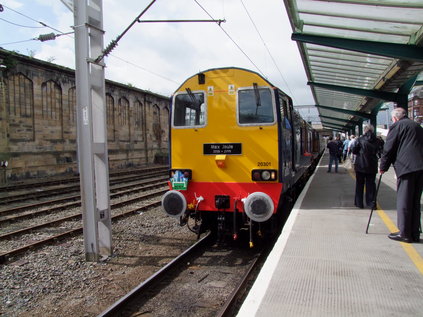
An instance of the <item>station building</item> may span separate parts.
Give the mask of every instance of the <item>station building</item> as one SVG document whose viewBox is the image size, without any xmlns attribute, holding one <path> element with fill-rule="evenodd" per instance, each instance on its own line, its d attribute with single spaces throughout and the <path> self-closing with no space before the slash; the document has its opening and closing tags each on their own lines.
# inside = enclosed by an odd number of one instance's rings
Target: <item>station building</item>
<svg viewBox="0 0 423 317">
<path fill-rule="evenodd" d="M 75 72 L 71 69 L 6 50 L 0 49 L 1 72 L 0 79 L 0 184 L 12 180 L 17 180 L 25 178 L 50 176 L 78 172 L 77 152 L 76 101 Z M 168 146 L 169 97 L 164 96 L 140 89 L 106 80 L 107 135 L 108 141 L 109 167 L 110 171 L 135 166 L 143 166 L 154 163 L 163 163 L 167 160 Z"/>
</svg>

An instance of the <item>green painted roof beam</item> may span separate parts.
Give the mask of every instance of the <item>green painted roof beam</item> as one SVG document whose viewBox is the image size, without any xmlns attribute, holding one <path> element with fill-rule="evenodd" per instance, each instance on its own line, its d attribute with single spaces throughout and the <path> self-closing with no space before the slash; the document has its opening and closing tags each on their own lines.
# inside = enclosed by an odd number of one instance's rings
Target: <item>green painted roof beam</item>
<svg viewBox="0 0 423 317">
<path fill-rule="evenodd" d="M 334 127 L 327 125 L 322 126 L 326 129 L 329 129 L 343 132 L 345 131 L 349 131 L 348 130 L 339 128 L 338 127 Z"/>
<path fill-rule="evenodd" d="M 408 96 L 414 86 L 423 85 L 423 81 L 419 81 L 417 80 L 418 76 L 418 74 L 417 74 L 406 81 L 399 89 L 398 93 L 400 98 L 397 102 L 398 105 L 406 110 L 408 110 Z M 381 109 L 385 102 L 381 102 L 373 109 L 372 114 L 376 116 Z"/>
<path fill-rule="evenodd" d="M 348 129 L 352 127 L 350 125 L 346 125 L 334 123 L 325 121 L 321 121 L 323 125 L 324 124 L 327 124 L 341 128 L 343 128 Z"/>
<path fill-rule="evenodd" d="M 372 118 L 372 114 L 369 114 L 362 112 L 350 110 L 339 108 L 330 107 L 321 105 L 315 105 L 316 107 L 324 109 L 347 114 L 357 116 L 361 118 L 370 119 Z"/>
<path fill-rule="evenodd" d="M 333 117 L 320 115 L 320 118 L 329 119 L 336 121 L 348 123 L 354 124 L 358 124 L 358 122 L 348 119 L 336 118 Z"/>
<path fill-rule="evenodd" d="M 343 49 L 354 51 L 399 59 L 423 62 L 423 48 L 415 45 L 384 42 L 369 41 L 352 39 L 334 37 L 299 33 L 295 32 L 291 35 L 291 39 L 295 41 L 303 42 Z"/>
<path fill-rule="evenodd" d="M 324 127 L 330 128 L 334 130 L 341 131 L 347 131 L 350 129 L 346 128 L 342 128 L 335 126 L 329 125 L 331 124 L 323 124 Z"/>
<path fill-rule="evenodd" d="M 380 99 L 389 101 L 398 102 L 403 96 L 402 94 L 398 93 L 385 92 L 377 90 L 372 90 L 355 88 L 328 84 L 312 82 L 307 82 L 308 85 L 334 91 L 342 92 L 357 95 L 363 96 Z M 407 97 L 407 95 L 404 96 Z"/>
<path fill-rule="evenodd" d="M 337 127 L 344 129 L 350 129 L 354 127 L 350 125 L 345 125 L 331 122 L 325 121 L 321 121 L 323 125 L 324 125 L 328 124 L 332 126 Z"/>
</svg>

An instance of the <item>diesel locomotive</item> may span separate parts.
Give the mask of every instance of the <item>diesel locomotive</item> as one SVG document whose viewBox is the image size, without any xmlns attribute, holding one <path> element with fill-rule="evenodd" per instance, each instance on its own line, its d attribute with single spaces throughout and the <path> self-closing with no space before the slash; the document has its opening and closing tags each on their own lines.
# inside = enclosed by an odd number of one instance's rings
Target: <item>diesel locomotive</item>
<svg viewBox="0 0 423 317">
<path fill-rule="evenodd" d="M 287 198 L 292 197 L 299 183 L 316 163 L 321 151 L 319 134 L 294 110 L 291 98 L 256 72 L 239 68 L 230 67 L 211 69 L 201 72 L 187 79 L 174 93 L 171 100 L 169 150 L 169 190 L 162 198 L 162 208 L 169 215 L 179 219 L 181 225 L 187 224 L 192 231 L 198 234 L 206 230 L 212 230 L 220 235 L 229 233 L 236 239 L 240 230 L 250 230 L 250 246 L 253 244 L 253 232 L 262 232 L 264 228 L 272 228 L 272 223 L 279 217 Z"/>
</svg>

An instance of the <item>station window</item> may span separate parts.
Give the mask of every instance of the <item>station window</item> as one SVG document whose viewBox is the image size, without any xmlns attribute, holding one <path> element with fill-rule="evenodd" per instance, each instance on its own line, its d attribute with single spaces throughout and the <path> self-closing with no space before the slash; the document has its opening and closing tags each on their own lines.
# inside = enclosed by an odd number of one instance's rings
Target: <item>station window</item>
<svg viewBox="0 0 423 317">
<path fill-rule="evenodd" d="M 206 122 L 206 118 L 205 113 L 206 109 L 205 100 L 205 92 L 193 92 L 189 91 L 188 93 L 182 93 L 178 94 L 174 97 L 173 108 L 173 126 L 178 127 L 185 127 L 204 126 Z"/>
<path fill-rule="evenodd" d="M 239 89 L 238 94 L 238 120 L 239 124 L 269 124 L 275 122 L 274 109 L 272 99 L 272 93 L 270 89 L 268 88 L 257 87 L 256 85 L 252 88 Z"/>
</svg>

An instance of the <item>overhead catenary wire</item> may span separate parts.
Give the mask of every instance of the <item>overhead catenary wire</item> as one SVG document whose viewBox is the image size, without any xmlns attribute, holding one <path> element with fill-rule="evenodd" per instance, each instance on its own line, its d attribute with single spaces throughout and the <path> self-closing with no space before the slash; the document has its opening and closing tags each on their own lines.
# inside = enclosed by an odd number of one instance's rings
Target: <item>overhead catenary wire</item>
<svg viewBox="0 0 423 317">
<path fill-rule="evenodd" d="M 38 37 L 25 40 L 4 43 L 0 43 L 0 46 L 4 46 L 9 45 L 34 41 L 42 41 L 55 40 L 57 37 L 74 33 L 74 31 L 68 32 L 64 32 L 50 26 L 43 22 L 37 20 L 29 16 L 17 11 L 12 9 L 5 5 L 0 4 L 0 7 L 8 9 L 30 20 L 41 24 L 41 26 L 35 26 L 30 28 L 43 28 L 47 27 L 59 33 L 59 34 L 52 33 L 44 34 L 40 34 Z M 111 55 L 112 57 L 120 60 L 126 63 L 136 67 L 152 75 L 156 76 L 173 83 L 178 84 L 177 82 L 164 76 L 150 70 L 146 68 L 121 58 L 115 55 Z M 148 9 L 156 0 L 153 0 L 150 4 L 134 21 L 130 26 L 125 29 L 125 31 L 114 41 L 118 41 L 136 22 L 140 22 L 139 19 Z M 26 27 L 27 26 L 17 24 L 1 18 L 0 19 L 12 24 L 22 27 Z M 0 10 L 1 13 L 4 10 Z"/>
<path fill-rule="evenodd" d="M 0 20 L 1 20 L 8 23 L 19 27 L 28 28 L 43 28 L 46 26 L 29 26 L 16 23 L 10 21 L 2 18 L 0 18 Z"/>
<path fill-rule="evenodd" d="M 240 0 L 241 3 L 246 13 L 254 27 L 264 46 L 272 61 L 279 73 L 286 86 L 290 93 L 290 94 L 294 100 L 293 94 L 290 88 L 281 71 L 279 67 L 269 49 L 257 26 L 251 16 L 243 1 L 244 0 Z"/>
<path fill-rule="evenodd" d="M 53 33 L 44 34 L 40 34 L 38 37 L 29 39 L 27 40 L 18 41 L 6 43 L 0 43 L 0 46 L 4 45 L 8 45 L 26 42 L 31 41 L 35 41 L 37 40 L 42 42 L 51 40 L 55 40 L 56 38 L 64 35 L 68 35 L 74 33 L 73 31 L 71 32 L 57 34 Z"/>
<path fill-rule="evenodd" d="M 258 71 L 258 72 L 264 76 L 264 74 L 261 70 L 248 55 L 240 46 L 229 34 L 219 23 L 217 23 L 218 25 L 225 34 L 234 44 L 241 52 L 252 64 Z M 196 0 L 193 1 L 212 19 L 215 20 L 213 16 Z"/>
<path fill-rule="evenodd" d="M 157 73 L 147 69 L 141 66 L 134 63 L 128 61 L 112 54 L 110 54 L 110 56 L 121 61 L 138 68 L 152 75 L 156 76 L 173 83 L 178 85 L 180 84 L 176 81 L 172 79 L 166 77 Z"/>
<path fill-rule="evenodd" d="M 15 44 L 27 42 L 36 40 L 34 39 L 27 39 L 29 40 L 24 40 L 12 42 L 4 43 L 0 43 L 0 46 L 10 45 Z"/>
<path fill-rule="evenodd" d="M 64 34 L 65 33 L 61 31 L 53 27 L 52 27 L 41 21 L 39 21 L 27 15 L 13 9 L 3 4 L 1 4 L 1 6 L 20 15 L 26 18 L 38 23 L 42 25 L 42 27 L 46 27 L 51 29 L 57 32 Z"/>
</svg>

